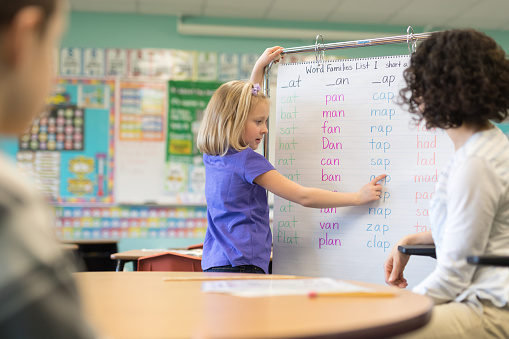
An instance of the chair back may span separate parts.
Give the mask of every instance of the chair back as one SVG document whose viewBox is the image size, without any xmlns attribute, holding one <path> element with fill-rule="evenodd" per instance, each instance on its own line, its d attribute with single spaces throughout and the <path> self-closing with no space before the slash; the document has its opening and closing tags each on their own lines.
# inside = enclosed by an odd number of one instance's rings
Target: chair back
<svg viewBox="0 0 509 339">
<path fill-rule="evenodd" d="M 200 244 L 194 244 L 187 247 L 188 250 L 199 249 L 203 249 L 203 243 L 198 243 Z"/>
<path fill-rule="evenodd" d="M 202 272 L 201 263 L 201 257 L 194 256 L 172 252 L 162 253 L 138 258 L 138 271 L 168 271 L 191 272 Z"/>
</svg>

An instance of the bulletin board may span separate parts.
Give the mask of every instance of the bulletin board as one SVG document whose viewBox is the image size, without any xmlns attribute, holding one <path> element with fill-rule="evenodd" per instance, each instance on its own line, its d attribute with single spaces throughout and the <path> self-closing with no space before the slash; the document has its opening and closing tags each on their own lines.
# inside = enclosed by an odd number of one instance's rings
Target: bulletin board
<svg viewBox="0 0 509 339">
<path fill-rule="evenodd" d="M 125 204 L 168 204 L 205 205 L 204 185 L 205 181 L 205 172 L 201 154 L 196 146 L 196 136 L 203 113 L 214 91 L 220 86 L 220 82 L 166 81 L 127 81 L 120 81 L 118 107 L 115 119 L 117 124 L 115 151 L 115 202 Z"/>
<path fill-rule="evenodd" d="M 384 284 L 383 264 L 389 252 L 399 239 L 407 234 L 429 230 L 429 206 L 439 174 L 454 151 L 452 143 L 444 132 L 412 123 L 411 115 L 395 102 L 404 82 L 402 75 L 409 62 L 409 56 L 391 56 L 374 58 L 288 64 L 279 65 L 277 82 L 275 168 L 286 177 L 304 186 L 321 188 L 332 191 L 355 192 L 376 176 L 386 173 L 381 200 L 364 206 L 320 209 L 305 208 L 280 198 L 275 197 L 273 230 L 274 248 L 273 273 L 325 276 Z M 419 282 L 433 270 L 436 260 L 413 256 L 405 272 L 411 286 Z"/>
<path fill-rule="evenodd" d="M 115 102 L 115 90 L 114 81 L 106 80 L 79 80 L 57 79 L 54 92 L 50 97 L 47 109 L 38 117 L 10 150 L 17 159 L 18 167 L 31 177 L 43 195 L 54 202 L 112 202 L 113 190 L 113 118 Z"/>
<path fill-rule="evenodd" d="M 169 96 L 167 146 L 165 180 L 165 192 L 177 198 L 179 203 L 190 204 L 206 204 L 205 197 L 205 170 L 202 159 L 202 155 L 196 146 L 197 135 L 204 112 L 213 93 L 222 84 L 218 82 L 169 81 L 168 88 Z"/>
</svg>

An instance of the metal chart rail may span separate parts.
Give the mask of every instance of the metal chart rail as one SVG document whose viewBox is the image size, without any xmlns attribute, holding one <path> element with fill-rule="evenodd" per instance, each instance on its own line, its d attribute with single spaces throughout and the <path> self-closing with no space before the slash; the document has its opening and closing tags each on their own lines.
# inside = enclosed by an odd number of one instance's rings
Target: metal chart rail
<svg viewBox="0 0 509 339">
<path fill-rule="evenodd" d="M 325 44 L 323 42 L 323 38 L 320 34 L 316 37 L 316 41 L 314 45 L 287 48 L 283 49 L 281 55 L 288 54 L 305 53 L 314 52 L 317 63 L 322 63 L 324 60 L 324 55 L 325 51 L 330 50 L 352 48 L 403 43 L 407 43 L 409 51 L 409 53 L 413 53 L 416 48 L 417 41 L 426 39 L 434 32 L 421 33 L 415 34 L 411 26 L 409 26 L 406 35 L 395 36 L 353 41 L 340 42 Z M 268 97 L 270 97 L 270 70 L 274 63 L 272 62 L 264 69 L 263 90 L 264 94 Z M 268 159 L 269 157 L 268 140 L 268 135 L 265 136 L 264 143 L 264 156 Z"/>
</svg>

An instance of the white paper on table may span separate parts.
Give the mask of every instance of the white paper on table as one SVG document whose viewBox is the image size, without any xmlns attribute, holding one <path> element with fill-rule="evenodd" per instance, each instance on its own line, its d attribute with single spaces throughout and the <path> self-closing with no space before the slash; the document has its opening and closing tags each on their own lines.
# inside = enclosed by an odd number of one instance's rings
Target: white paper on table
<svg viewBox="0 0 509 339">
<path fill-rule="evenodd" d="M 282 280 L 272 279 L 263 280 L 259 279 L 253 280 L 228 280 L 210 281 L 202 283 L 202 291 L 212 293 L 222 293 L 242 297 L 262 297 L 275 296 L 298 295 L 308 295 L 312 292 L 318 293 L 331 292 L 341 293 L 358 292 L 372 292 L 375 290 L 368 288 L 359 286 L 343 281 L 337 280 L 330 278 L 318 278 L 314 279 L 286 279 Z"/>
</svg>

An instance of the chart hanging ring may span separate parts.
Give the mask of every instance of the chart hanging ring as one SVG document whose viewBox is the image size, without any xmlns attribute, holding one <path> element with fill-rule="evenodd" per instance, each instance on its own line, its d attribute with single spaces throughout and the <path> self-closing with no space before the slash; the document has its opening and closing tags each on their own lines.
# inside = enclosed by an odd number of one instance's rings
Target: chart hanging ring
<svg viewBox="0 0 509 339">
<path fill-rule="evenodd" d="M 411 54 L 415 52 L 417 47 L 417 39 L 415 36 L 413 28 L 410 26 L 408 26 L 407 31 L 407 44 L 409 52 L 409 54 Z"/>
<path fill-rule="evenodd" d="M 325 50 L 323 38 L 321 34 L 319 34 L 316 36 L 315 43 L 315 57 L 316 61 L 319 65 L 323 63 L 324 61 L 324 54 Z M 321 39 L 321 43 L 319 43 L 319 39 Z"/>
</svg>

